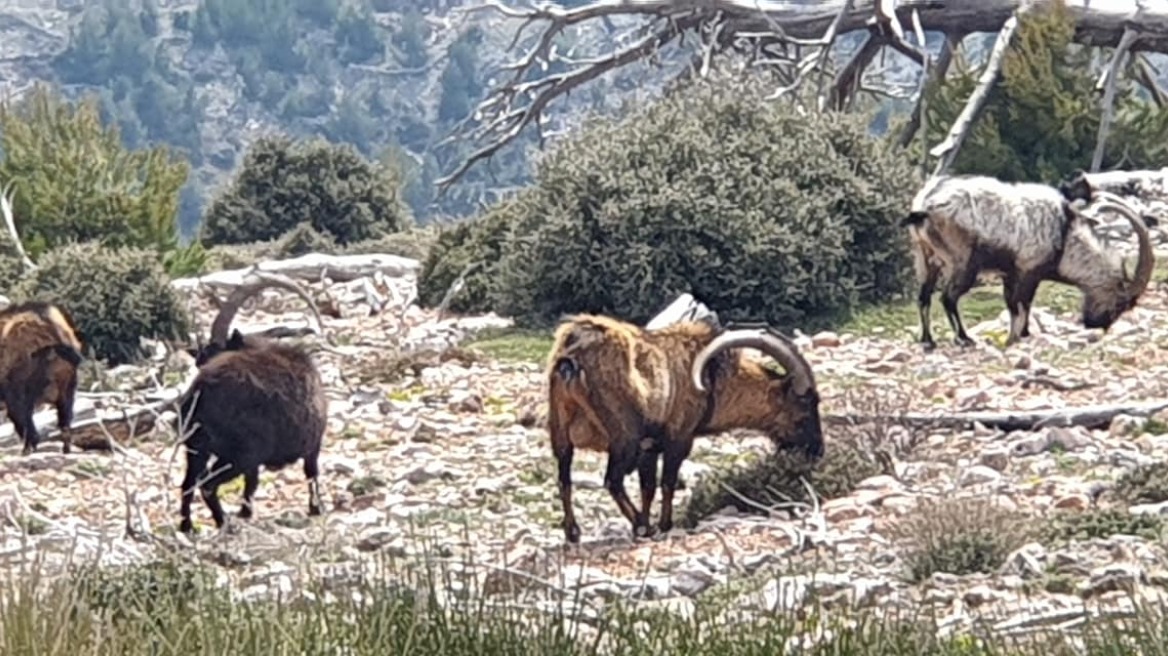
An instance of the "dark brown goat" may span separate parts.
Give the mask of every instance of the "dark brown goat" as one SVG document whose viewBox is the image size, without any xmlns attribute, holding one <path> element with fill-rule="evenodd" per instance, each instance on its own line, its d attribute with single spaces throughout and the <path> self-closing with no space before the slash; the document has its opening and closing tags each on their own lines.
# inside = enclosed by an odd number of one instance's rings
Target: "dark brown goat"
<svg viewBox="0 0 1168 656">
<path fill-rule="evenodd" d="M 39 443 L 40 437 L 33 419 L 36 408 L 42 404 L 54 404 L 57 414 L 57 423 L 61 433 L 62 453 L 69 453 L 72 447 L 71 428 L 77 383 L 77 369 L 82 359 L 82 345 L 73 322 L 64 309 L 50 303 L 33 301 L 9 307 L 0 312 L 0 398 L 5 404 L 7 413 L 23 443 L 23 455 L 31 454 Z"/>
<path fill-rule="evenodd" d="M 244 337 L 236 329 L 228 336 L 229 324 L 244 301 L 267 287 L 281 287 L 294 292 L 308 303 L 320 327 L 320 316 L 312 297 L 296 282 L 281 275 L 253 273 L 251 279 L 238 286 L 221 306 L 211 329 L 210 342 L 194 351 L 199 372 L 180 402 L 180 421 L 186 432 L 187 467 L 182 486 L 180 531 L 191 532 L 191 503 L 196 485 L 218 528 L 226 522 L 217 491 L 218 487 L 242 474 L 245 480 L 240 518 L 250 518 L 261 466 L 269 470 L 279 470 L 302 458 L 309 489 L 309 515 L 322 514 L 318 480 L 318 459 L 326 423 L 328 406 L 321 377 L 311 355 L 297 347 L 253 336 Z"/>
<path fill-rule="evenodd" d="M 572 508 L 571 465 L 575 448 L 608 453 L 605 485 L 623 515 L 631 522 L 635 536 L 650 536 L 649 517 L 657 482 L 657 455 L 663 455 L 661 513 L 658 528 L 662 533 L 672 529 L 672 503 L 681 464 L 691 451 L 694 436 L 716 434 L 736 427 L 764 431 L 779 448 L 800 450 L 812 459 L 820 458 L 824 450 L 818 406 L 819 399 L 811 368 L 791 341 L 769 328 L 723 330 L 703 321 L 681 322 L 653 331 L 606 316 L 580 315 L 567 319 L 557 328 L 548 361 L 549 431 L 552 450 L 558 462 L 558 480 L 567 542 L 578 543 L 581 533 Z M 788 372 L 784 376 L 740 355 L 742 347 L 754 348 L 775 359 Z M 625 490 L 622 480 L 637 468 L 641 488 L 641 508 L 635 508 Z"/>
</svg>

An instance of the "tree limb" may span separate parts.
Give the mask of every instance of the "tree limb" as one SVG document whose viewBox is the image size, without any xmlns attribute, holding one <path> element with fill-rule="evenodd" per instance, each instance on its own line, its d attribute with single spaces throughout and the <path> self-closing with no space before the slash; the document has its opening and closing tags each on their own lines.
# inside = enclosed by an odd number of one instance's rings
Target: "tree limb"
<svg viewBox="0 0 1168 656">
<path fill-rule="evenodd" d="M 922 122 L 925 111 L 925 97 L 928 86 L 933 80 L 944 80 L 952 63 L 954 53 L 963 38 L 958 35 L 946 35 L 944 42 L 936 62 L 922 73 L 913 111 L 907 124 L 903 127 L 898 139 L 898 146 L 907 148 L 922 126 Z"/>
<path fill-rule="evenodd" d="M 539 124 L 540 115 L 555 99 L 608 72 L 655 55 L 661 47 L 704 25 L 717 24 L 717 42 L 766 39 L 786 44 L 819 46 L 855 31 L 866 30 L 869 38 L 834 80 L 826 106 L 839 109 L 849 107 L 866 66 L 885 45 L 922 64 L 925 58 L 904 40 L 903 33 L 912 28 L 915 14 L 922 31 L 939 32 L 950 38 L 980 32 L 1012 33 L 1004 27 L 1017 24 L 1016 13 L 1030 6 L 1045 6 L 1054 0 L 966 0 L 961 2 L 930 0 L 822 0 L 812 5 L 776 0 L 598 0 L 569 9 L 546 1 L 533 8 L 520 8 L 495 0 L 488 1 L 462 11 L 491 11 L 522 21 L 513 45 L 528 26 L 542 25 L 542 33 L 530 39 L 527 53 L 503 69 L 508 74 L 490 88 L 474 113 L 448 136 L 447 141 L 464 137 L 476 145 L 469 156 L 436 183 L 444 191 L 477 162 L 489 158 L 517 137 L 531 123 Z M 614 17 L 642 19 L 640 41 L 591 60 L 570 62 L 569 71 L 532 78 L 551 61 L 570 61 L 555 55 L 552 41 L 568 29 L 599 25 Z M 1091 47 L 1116 47 L 1145 0 L 1064 0 L 1075 26 L 1074 41 Z M 1168 52 L 1168 5 L 1160 0 L 1141 11 L 1140 37 L 1131 47 L 1130 52 Z M 952 158 L 964 137 L 953 132 L 941 152 Z M 698 71 L 706 67 L 710 53 L 703 52 Z"/>
<path fill-rule="evenodd" d="M 1152 100 L 1158 108 L 1162 108 L 1168 105 L 1168 94 L 1161 88 L 1156 80 L 1156 72 L 1153 67 L 1144 54 L 1138 54 L 1134 59 L 1136 70 L 1135 78 L 1137 82 L 1147 90 L 1151 96 Z"/>
<path fill-rule="evenodd" d="M 1028 10 L 1028 6 L 1024 6 L 1008 19 L 999 34 L 985 68 L 980 77 L 978 83 L 945 139 L 931 150 L 929 154 L 940 159 L 933 173 L 934 177 L 945 173 L 955 160 L 965 139 L 972 128 L 1000 74 L 1004 56 L 1022 15 Z"/>
<path fill-rule="evenodd" d="M 37 268 L 35 264 L 28 256 L 20 239 L 15 223 L 13 211 L 11 189 L 12 181 L 0 191 L 0 213 L 2 213 L 8 233 L 27 272 L 32 271 Z"/>
<path fill-rule="evenodd" d="M 1112 60 L 1100 80 L 1104 87 L 1104 95 L 1102 101 L 1102 114 L 1097 133 L 1097 141 L 1093 155 L 1090 172 L 1094 173 L 1100 170 L 1105 152 L 1106 142 L 1114 115 L 1114 101 L 1119 73 L 1131 47 L 1138 39 L 1138 32 L 1131 28 L 1127 28 L 1113 54 Z"/>
</svg>

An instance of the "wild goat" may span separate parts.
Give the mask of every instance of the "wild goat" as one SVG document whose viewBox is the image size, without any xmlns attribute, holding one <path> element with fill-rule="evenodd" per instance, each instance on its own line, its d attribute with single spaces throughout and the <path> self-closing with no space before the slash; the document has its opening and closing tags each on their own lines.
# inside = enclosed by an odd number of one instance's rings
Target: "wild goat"
<svg viewBox="0 0 1168 656">
<path fill-rule="evenodd" d="M 672 503 L 681 464 L 690 453 L 694 436 L 716 434 L 736 427 L 764 431 L 779 448 L 802 450 L 811 460 L 820 458 L 824 450 L 818 406 L 819 398 L 810 366 L 790 341 L 769 327 L 722 330 L 705 321 L 681 322 L 651 331 L 607 316 L 579 315 L 565 319 L 556 330 L 547 365 L 550 443 L 557 463 L 565 535 L 568 542 L 577 543 L 581 533 L 572 508 L 571 465 L 575 448 L 608 453 L 605 485 L 623 515 L 632 523 L 634 536 L 650 536 L 649 517 L 657 482 L 657 455 L 663 455 L 660 532 L 672 529 Z M 777 361 L 787 372 L 784 376 L 740 355 L 743 347 L 756 348 Z M 622 480 L 637 468 L 641 487 L 641 509 L 634 508 Z"/>
<path fill-rule="evenodd" d="M 935 347 L 929 323 L 931 296 L 943 271 L 947 277 L 941 300 L 958 345 L 972 345 L 958 312 L 957 300 L 971 289 L 981 271 L 996 270 L 1003 275 L 1003 294 L 1011 319 L 1007 346 L 1029 335 L 1028 323 L 1031 305 L 1040 282 L 1046 280 L 1074 285 L 1083 292 L 1082 321 L 1086 328 L 1107 328 L 1138 301 L 1150 279 L 1155 261 L 1147 228 L 1136 212 L 1120 198 L 1108 194 L 1105 206 L 1121 213 L 1131 222 L 1139 243 L 1139 259 L 1134 276 L 1130 276 L 1120 257 L 1104 248 L 1089 223 L 1055 187 L 1036 183 L 1009 183 L 985 176 L 943 176 L 928 183 L 914 198 L 911 212 L 900 224 L 909 228 L 919 289 L 918 300 L 921 329 L 920 341 L 928 350 Z"/>
<path fill-rule="evenodd" d="M 40 440 L 33 418 L 37 406 L 46 403 L 55 405 L 62 443 L 62 453 L 70 453 L 72 445 L 71 427 L 77 382 L 77 369 L 82 360 L 82 346 L 71 318 L 61 307 L 45 302 L 34 301 L 8 307 L 0 312 L 0 396 L 16 431 L 23 441 L 23 456 L 34 452 Z"/>
<path fill-rule="evenodd" d="M 293 345 L 278 343 L 254 336 L 244 337 L 237 329 L 227 335 L 232 319 L 245 300 L 268 287 L 280 287 L 296 293 L 309 304 L 318 326 L 322 326 L 315 302 L 303 287 L 285 276 L 258 272 L 233 290 L 212 323 L 209 344 L 200 343 L 194 353 L 199 371 L 181 400 L 179 420 L 186 434 L 187 466 L 182 488 L 180 531 L 191 532 L 190 510 L 196 485 L 218 528 L 226 522 L 217 491 L 218 487 L 242 474 L 245 482 L 239 518 L 251 518 L 254 495 L 258 487 L 260 466 L 275 471 L 303 458 L 303 470 L 309 484 L 309 515 L 321 515 L 318 459 L 327 419 L 327 400 L 320 375 L 310 355 Z"/>
</svg>

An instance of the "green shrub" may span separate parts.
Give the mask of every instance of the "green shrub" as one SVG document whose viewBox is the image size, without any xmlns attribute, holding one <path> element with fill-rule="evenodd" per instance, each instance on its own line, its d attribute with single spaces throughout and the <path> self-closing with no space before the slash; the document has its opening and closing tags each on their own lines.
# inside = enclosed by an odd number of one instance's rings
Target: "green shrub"
<svg viewBox="0 0 1168 656">
<path fill-rule="evenodd" d="M 1024 15 L 1003 60 L 1001 76 L 955 161 L 952 172 L 986 174 L 1009 180 L 1056 182 L 1077 168 L 1087 169 L 1092 161 L 1101 114 L 1094 88 L 1098 74 L 1093 65 L 1098 49 L 1073 43 L 1076 26 L 1073 14 L 1061 2 L 1045 4 Z M 1168 131 L 1168 115 L 1143 98 L 1133 76 L 1119 76 L 1114 119 L 1102 165 L 1103 170 L 1158 168 L 1164 160 Z M 963 109 L 982 72 L 974 68 L 952 72 L 943 84 L 933 86 L 928 93 L 928 147 L 938 144 Z"/>
<path fill-rule="evenodd" d="M 232 184 L 210 204 L 203 221 L 201 239 L 205 244 L 241 243 L 276 239 L 302 223 L 308 223 L 316 230 L 330 235 L 342 245 L 401 230 L 411 222 L 407 207 L 401 197 L 401 178 L 395 170 L 364 158 L 350 145 L 331 144 L 322 140 L 299 142 L 285 136 L 264 137 L 253 144 Z"/>
<path fill-rule="evenodd" d="M 1009 554 L 1023 546 L 1038 534 L 1031 516 L 998 505 L 990 498 L 947 498 L 942 500 L 922 499 L 917 508 L 902 517 L 890 527 L 891 536 L 899 546 L 911 580 L 920 582 L 939 572 L 957 575 L 992 572 L 1002 565 Z"/>
<path fill-rule="evenodd" d="M 1058 543 L 1096 538 L 1105 538 L 1115 535 L 1134 535 L 1157 541 L 1163 534 L 1164 520 L 1158 515 L 1145 513 L 1141 514 L 1133 514 L 1125 509 L 1109 508 L 1078 512 L 1063 511 L 1054 513 L 1047 522 L 1043 532 L 1044 542 Z"/>
<path fill-rule="evenodd" d="M 68 245 L 45 253 L 40 259 L 37 270 L 21 280 L 10 292 L 14 302 L 36 299 L 58 303 L 72 315 L 87 349 L 97 358 L 114 365 L 135 361 L 141 354 L 140 338 L 187 339 L 191 326 L 189 316 L 170 283 L 155 252 L 134 248 L 106 248 L 93 243 Z"/>
<path fill-rule="evenodd" d="M 386 253 L 423 261 L 427 258 L 431 248 L 436 244 L 439 231 L 429 226 L 409 229 L 375 238 L 350 244 L 343 249 L 345 254 Z"/>
<path fill-rule="evenodd" d="M 1129 504 L 1145 504 L 1160 503 L 1168 501 L 1168 463 L 1159 462 L 1153 464 L 1137 466 L 1123 474 L 1117 481 L 1110 493 L 1115 497 Z"/>
<path fill-rule="evenodd" d="M 273 255 L 279 258 L 297 257 L 311 252 L 328 253 L 335 253 L 337 249 L 336 241 L 330 233 L 323 233 L 317 230 L 308 222 L 302 222 L 277 239 L 273 247 Z"/>
<path fill-rule="evenodd" d="M 847 441 L 832 441 L 825 450 L 825 455 L 819 463 L 813 464 L 800 454 L 778 451 L 756 460 L 703 479 L 696 484 L 682 514 L 682 525 L 693 528 L 702 520 L 727 507 L 735 507 L 739 512 L 756 513 L 765 508 L 793 502 L 810 502 L 806 481 L 821 501 L 842 497 L 850 494 L 861 480 L 883 473 L 881 466 L 864 451 Z"/>
<path fill-rule="evenodd" d="M 481 216 L 453 224 L 440 231 L 422 264 L 418 279 L 419 303 L 424 307 L 434 307 L 440 304 L 451 285 L 465 272 L 464 287 L 451 299 L 449 310 L 460 313 L 485 312 L 492 309 L 497 291 L 495 284 L 495 273 L 512 226 L 532 211 L 529 193 L 503 201 Z"/>
<path fill-rule="evenodd" d="M 860 304 L 884 300 L 903 290 L 908 270 L 903 232 L 897 225 L 911 199 L 918 178 L 904 152 L 868 134 L 866 116 L 814 113 L 801 117 L 787 104 L 767 101 L 759 87 L 746 81 L 698 82 L 614 123 L 596 121 L 541 162 L 534 187 L 516 209 L 515 223 L 496 266 L 482 273 L 490 305 L 499 312 L 533 323 L 545 323 L 571 312 L 599 310 L 642 323 L 680 292 L 690 292 L 729 320 L 766 320 L 776 323 L 828 321 Z M 466 251 L 475 229 L 467 227 L 439 243 L 431 260 L 454 256 L 494 263 L 494 243 Z M 426 298 L 431 303 L 462 266 L 430 262 Z M 482 288 L 465 296 L 465 306 L 487 305 Z"/>
</svg>

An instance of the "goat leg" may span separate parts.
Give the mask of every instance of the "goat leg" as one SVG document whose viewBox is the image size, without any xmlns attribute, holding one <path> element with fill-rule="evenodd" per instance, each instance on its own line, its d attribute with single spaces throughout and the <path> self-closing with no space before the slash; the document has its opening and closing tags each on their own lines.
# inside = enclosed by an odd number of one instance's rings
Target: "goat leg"
<svg viewBox="0 0 1168 656">
<path fill-rule="evenodd" d="M 661 515 L 659 521 L 658 528 L 661 533 L 669 532 L 673 526 L 673 500 L 674 494 L 679 484 L 679 475 L 681 464 L 688 457 L 692 447 L 692 440 L 667 440 L 663 452 Z"/>
<path fill-rule="evenodd" d="M 958 308 L 958 300 L 971 289 L 976 280 L 976 269 L 966 266 L 957 268 L 947 282 L 942 297 L 942 301 L 951 329 L 955 332 L 954 343 L 959 346 L 966 347 L 974 345 L 974 341 L 968 335 L 962 321 Z"/>
<path fill-rule="evenodd" d="M 658 450 L 643 450 L 638 455 L 638 476 L 640 485 L 641 507 L 640 513 L 647 526 L 651 513 L 651 507 L 655 496 L 657 483 Z M 652 529 L 645 535 L 652 535 Z"/>
<path fill-rule="evenodd" d="M 308 481 L 309 493 L 309 507 L 308 512 L 309 516 L 320 516 L 323 512 L 323 504 L 321 498 L 319 487 L 319 471 L 318 454 L 314 453 L 305 457 L 303 463 L 303 468 L 305 476 Z"/>
<path fill-rule="evenodd" d="M 39 432 L 37 431 L 33 417 L 32 404 L 23 396 L 8 399 L 8 414 L 17 433 L 23 441 L 22 455 L 29 455 L 35 452 L 40 440 Z"/>
<path fill-rule="evenodd" d="M 567 542 L 571 544 L 579 543 L 581 532 L 573 511 L 571 469 L 574 453 L 574 447 L 569 438 L 566 424 L 562 421 L 559 409 L 553 406 L 549 409 L 548 426 L 552 452 L 557 462 L 559 494 L 563 513 L 562 526 Z"/>
<path fill-rule="evenodd" d="M 1030 273 L 1022 276 L 1013 290 L 1013 294 L 1009 301 L 1012 315 L 1017 312 L 1017 319 L 1011 323 L 1011 334 L 1007 341 L 1007 346 L 1017 342 L 1020 338 L 1029 337 L 1030 333 L 1028 326 L 1032 304 L 1041 278 Z"/>
<path fill-rule="evenodd" d="M 938 268 L 929 267 L 922 273 L 917 301 L 921 331 L 919 341 L 927 352 L 933 350 L 937 347 L 931 331 L 931 323 L 930 319 L 932 298 L 940 272 Z"/>
<path fill-rule="evenodd" d="M 649 536 L 650 530 L 647 519 L 633 504 L 624 486 L 624 478 L 634 469 L 638 466 L 639 447 L 637 442 L 627 439 L 610 445 L 608 461 L 605 476 L 605 486 L 621 512 L 632 525 L 635 538 Z"/>
<path fill-rule="evenodd" d="M 184 533 L 189 533 L 193 531 L 193 525 L 191 519 L 191 506 L 199 476 L 206 468 L 209 458 L 208 454 L 202 451 L 195 451 L 187 448 L 187 467 L 181 487 L 180 513 L 181 519 L 179 530 Z"/>
<path fill-rule="evenodd" d="M 244 478 L 243 501 L 237 515 L 242 519 L 250 519 L 253 515 L 254 496 L 258 488 L 259 478 L 259 474 L 258 467 L 254 467 L 244 472 Z"/>
<path fill-rule="evenodd" d="M 218 488 L 223 484 L 240 475 L 239 470 L 229 463 L 224 463 L 224 469 L 200 484 L 201 497 L 210 511 L 217 528 L 222 528 L 227 521 L 218 494 Z"/>
<path fill-rule="evenodd" d="M 72 435 L 71 424 L 73 419 L 75 395 L 77 384 L 77 376 L 75 371 L 70 377 L 56 402 L 57 425 L 61 432 L 62 448 L 62 454 L 70 454 L 72 446 Z"/>
</svg>

